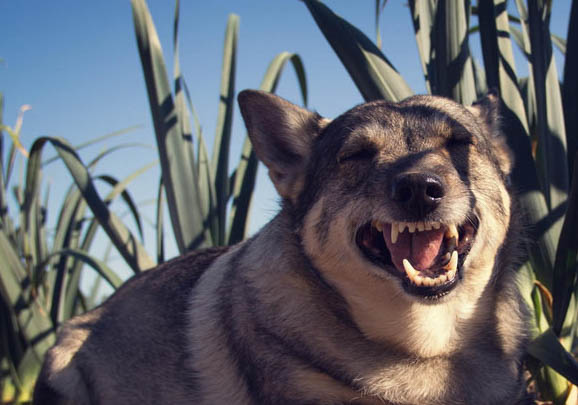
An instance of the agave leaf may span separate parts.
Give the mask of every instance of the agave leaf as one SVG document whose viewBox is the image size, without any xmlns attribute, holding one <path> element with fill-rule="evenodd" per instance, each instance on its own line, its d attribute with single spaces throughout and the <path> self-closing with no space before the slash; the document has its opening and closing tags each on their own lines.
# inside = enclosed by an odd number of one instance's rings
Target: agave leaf
<svg viewBox="0 0 578 405">
<path fill-rule="evenodd" d="M 382 45 L 382 43 L 380 31 L 379 19 L 387 3 L 387 0 L 375 0 L 375 22 L 376 40 L 376 44 L 379 49 L 381 49 Z"/>
<path fill-rule="evenodd" d="M 125 135 L 134 131 L 137 129 L 142 128 L 142 125 L 136 125 L 125 128 L 103 135 L 94 138 L 87 141 L 74 146 L 74 148 L 77 152 L 83 149 L 114 137 Z M 43 162 L 43 167 L 59 159 L 58 154 L 52 157 L 47 159 Z"/>
<path fill-rule="evenodd" d="M 113 200 L 116 196 L 120 194 L 131 212 L 141 239 L 144 240 L 144 235 L 140 215 L 136 204 L 130 194 L 126 189 L 129 183 L 133 181 L 137 177 L 143 174 L 147 171 L 156 166 L 158 162 L 154 161 L 137 170 L 120 182 L 111 176 L 105 175 L 99 176 L 96 178 L 104 181 L 113 187 L 113 189 L 109 195 L 105 199 L 105 203 Z"/>
<path fill-rule="evenodd" d="M 209 197 L 204 199 L 205 209 L 207 213 L 206 222 L 210 224 L 212 234 L 215 235 L 212 240 L 218 240 L 219 230 L 219 220 L 217 212 L 216 194 L 214 185 L 212 181 L 213 180 L 210 161 L 208 155 L 205 143 L 204 138 L 200 136 L 198 145 L 199 183 L 199 188 L 204 195 Z"/>
<path fill-rule="evenodd" d="M 78 261 L 77 257 L 73 255 L 61 255 L 67 258 L 71 257 L 77 259 L 76 261 L 68 261 L 68 265 L 63 269 L 59 269 L 59 277 L 54 290 L 53 303 L 54 310 L 57 325 L 74 314 L 73 310 L 79 289 L 80 275 L 83 261 Z M 157 165 L 158 162 L 153 162 L 137 170 L 132 173 L 120 182 L 109 176 L 99 176 L 98 178 L 107 182 L 113 187 L 104 200 L 107 204 L 114 200 L 118 195 L 122 196 L 132 214 L 142 239 L 143 237 L 141 220 L 135 203 L 130 195 L 126 190 L 127 186 L 137 177 L 143 174 L 148 170 Z M 93 219 L 90 223 L 86 232 L 80 249 L 76 249 L 84 252 L 88 252 L 93 241 L 97 230 L 98 222 Z M 67 281 L 64 275 L 70 273 Z M 63 292 L 65 284 L 67 286 L 65 293 Z M 83 208 L 78 212 L 83 213 Z M 62 249 L 59 251 L 64 251 L 67 249 Z M 73 249 L 76 244 L 71 246 Z M 70 272 L 66 269 L 72 269 Z"/>
<path fill-rule="evenodd" d="M 258 166 L 258 161 L 248 137 L 246 137 L 239 163 L 235 172 L 233 189 L 232 193 L 233 201 L 230 213 L 231 221 L 227 239 L 229 245 L 239 242 L 245 237 L 248 219 Z M 307 104 L 307 85 L 305 72 L 301 58 L 296 54 L 292 54 L 287 52 L 283 52 L 275 57 L 269 66 L 261 84 L 260 89 L 266 91 L 275 92 L 280 77 L 287 62 L 290 60 L 297 75 L 304 104 Z"/>
<path fill-rule="evenodd" d="M 529 354 L 543 363 L 549 366 L 574 384 L 578 386 L 578 364 L 571 354 L 567 352 L 561 344 L 553 331 L 549 329 L 530 342 L 528 349 Z"/>
<path fill-rule="evenodd" d="M 568 327 L 572 329 L 572 325 L 576 318 L 576 305 L 568 307 L 576 289 L 576 275 L 578 271 L 578 264 L 577 260 L 578 250 L 578 163 L 575 159 L 573 180 L 568 202 L 568 209 L 563 224 L 557 249 L 554 270 L 553 295 L 554 299 L 553 310 L 554 318 L 552 327 L 554 332 L 557 336 L 561 336 L 564 321 L 568 320 Z"/>
<path fill-rule="evenodd" d="M 111 240 L 130 267 L 136 272 L 152 267 L 154 264 L 147 254 L 143 247 L 114 213 L 110 211 L 99 195 L 86 168 L 71 146 L 63 139 L 48 137 L 41 137 L 36 140 L 32 146 L 28 163 L 28 173 L 35 173 L 35 167 L 40 166 L 40 161 L 42 149 L 46 142 L 50 142 L 54 146 L 70 173 L 92 211 Z M 32 183 L 38 182 L 37 178 L 26 179 Z"/>
<path fill-rule="evenodd" d="M 213 177 L 207 151 L 206 146 L 198 116 L 191 101 L 191 97 L 188 87 L 184 78 L 181 81 L 186 97 L 188 106 L 193 117 L 198 141 L 196 164 L 197 179 L 198 183 L 197 188 L 200 197 L 203 216 L 203 223 L 209 230 L 213 241 L 218 240 L 219 224 L 219 219 L 216 214 L 216 196 L 213 181 Z"/>
<path fill-rule="evenodd" d="M 567 41 L 560 37 L 554 34 L 551 34 L 551 38 L 552 42 L 559 50 L 562 54 L 566 54 L 567 42 Z"/>
<path fill-rule="evenodd" d="M 566 140 L 564 125 L 563 109 L 557 71 L 550 38 L 549 25 L 550 15 L 545 1 L 529 2 L 529 31 L 532 49 L 532 67 L 537 104 L 537 113 L 538 149 L 537 160 L 541 182 L 548 207 L 551 210 L 566 202 L 568 187 L 568 174 Z M 562 221 L 557 221 L 554 225 L 558 236 Z"/>
<path fill-rule="evenodd" d="M 578 1 L 573 1 L 568 29 L 567 40 L 567 49 L 564 68 L 563 89 L 562 97 L 563 97 L 564 116 L 567 140 L 567 150 L 569 169 L 570 171 L 575 165 L 574 161 L 576 152 L 578 151 L 578 101 L 576 96 L 578 92 Z"/>
<path fill-rule="evenodd" d="M 95 269 L 101 277 L 111 285 L 114 289 L 118 289 L 122 285 L 123 281 L 118 276 L 115 272 L 102 261 L 93 257 L 83 250 L 79 249 L 63 249 L 63 250 L 52 252 L 49 256 L 69 255 Z"/>
<path fill-rule="evenodd" d="M 196 207 L 200 209 L 202 217 L 206 218 L 206 212 L 203 210 L 205 206 L 204 199 L 206 198 L 199 190 L 197 167 L 195 160 L 193 137 L 189 113 L 185 99 L 186 94 L 192 110 L 194 113 L 184 78 L 180 69 L 178 33 L 180 5 L 180 1 L 176 0 L 174 22 L 173 37 L 174 71 L 173 75 L 175 90 L 175 105 L 183 139 L 187 141 L 183 145 L 184 148 L 182 157 L 186 159 L 185 165 L 190 166 L 190 170 L 192 175 L 192 182 L 193 192 L 197 201 Z"/>
<path fill-rule="evenodd" d="M 433 0 L 421 1 L 409 0 L 409 4 L 412 15 L 412 20 L 414 28 L 420 59 L 426 82 L 426 88 L 428 93 L 432 94 L 432 78 L 436 75 L 432 70 L 433 66 L 431 65 L 432 49 L 431 39 L 433 26 L 435 20 L 436 4 Z"/>
<path fill-rule="evenodd" d="M 144 0 L 131 0 L 135 30 L 140 57 L 146 83 L 162 169 L 171 221 L 178 248 L 181 253 L 211 243 L 210 233 L 205 232 L 198 194 L 194 192 L 195 188 L 193 176 L 187 150 L 190 146 L 190 140 L 183 135 L 180 120 L 184 119 L 179 116 L 174 104 L 159 39 L 147 6 Z"/>
<path fill-rule="evenodd" d="M 3 265 L 0 268 L 0 293 L 7 308 L 20 308 L 17 312 L 11 313 L 18 325 L 19 331 L 27 342 L 31 343 L 31 348 L 39 362 L 45 352 L 54 342 L 53 326 L 45 311 L 44 312 L 39 302 L 43 301 L 42 297 L 35 298 L 31 296 L 31 292 L 29 288 L 24 289 L 21 287 L 27 285 L 28 279 L 24 268 L 10 241 L 9 241 L 4 232 L 0 231 L 0 261 Z"/>
<path fill-rule="evenodd" d="M 217 244 L 221 245 L 225 243 L 225 235 L 227 200 L 229 186 L 228 181 L 229 172 L 228 165 L 234 104 L 236 60 L 236 53 L 238 37 L 239 21 L 239 17 L 231 13 L 228 22 L 225 37 L 225 42 L 223 54 L 223 65 L 221 75 L 221 83 L 218 114 L 215 139 L 213 149 L 213 155 L 211 163 L 211 169 L 214 176 L 214 187 L 216 199 L 216 212 L 218 220 L 218 235 Z"/>
<path fill-rule="evenodd" d="M 335 14 L 319 0 L 303 0 L 324 35 L 347 70 L 366 101 L 381 99 L 399 101 L 414 94 L 404 79 L 381 52 L 362 32 L 340 17 Z"/>
<path fill-rule="evenodd" d="M 468 1 L 442 1 L 437 3 L 434 25 L 432 29 L 433 50 L 431 63 L 435 69 L 428 72 L 435 72 L 432 89 L 433 93 L 451 98 L 463 104 L 469 105 L 475 101 L 476 97 L 472 63 L 468 43 L 468 33 L 470 6 Z"/>
</svg>

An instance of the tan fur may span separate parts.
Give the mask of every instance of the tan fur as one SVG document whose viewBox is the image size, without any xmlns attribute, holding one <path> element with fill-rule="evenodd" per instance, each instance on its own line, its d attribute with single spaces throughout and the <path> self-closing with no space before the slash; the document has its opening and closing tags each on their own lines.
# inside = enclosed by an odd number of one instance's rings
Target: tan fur
<svg viewBox="0 0 578 405">
<path fill-rule="evenodd" d="M 524 352 L 527 315 L 516 286 L 517 250 L 520 226 L 507 179 L 513 163 L 496 123 L 497 99 L 491 98 L 467 109 L 443 98 L 418 96 L 397 104 L 378 102 L 362 105 L 330 121 L 270 94 L 246 90 L 238 98 L 257 156 L 264 162 L 283 201 L 280 213 L 255 236 L 232 248 L 196 252 L 162 265 L 129 281 L 105 305 L 64 325 L 56 346 L 49 353 L 37 386 L 35 403 L 133 404 L 296 404 L 479 405 L 524 403 L 521 361 Z M 476 225 L 470 251 L 465 253 L 454 288 L 438 295 L 409 287 L 406 280 L 393 265 L 373 260 L 360 246 L 358 238 L 363 227 L 372 222 L 421 221 Z M 393 197 L 392 184 L 400 175 L 433 173 L 444 188 L 439 204 L 421 219 Z"/>
</svg>

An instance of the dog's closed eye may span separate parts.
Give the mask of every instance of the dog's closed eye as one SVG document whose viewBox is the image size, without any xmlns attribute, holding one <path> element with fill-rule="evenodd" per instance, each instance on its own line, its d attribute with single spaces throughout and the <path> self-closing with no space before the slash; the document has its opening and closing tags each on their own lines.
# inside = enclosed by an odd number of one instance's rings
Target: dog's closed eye
<svg viewBox="0 0 578 405">
<path fill-rule="evenodd" d="M 344 148 L 339 154 L 337 160 L 341 164 L 347 162 L 361 161 L 370 160 L 375 156 L 377 152 L 375 148 L 370 146 L 364 145 L 356 145 L 358 146 Z"/>
</svg>

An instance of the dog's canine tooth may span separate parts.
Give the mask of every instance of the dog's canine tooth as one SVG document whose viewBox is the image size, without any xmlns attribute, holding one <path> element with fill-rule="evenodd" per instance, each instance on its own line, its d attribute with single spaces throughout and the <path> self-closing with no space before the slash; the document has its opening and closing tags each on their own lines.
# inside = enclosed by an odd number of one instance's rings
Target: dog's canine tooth
<svg viewBox="0 0 578 405">
<path fill-rule="evenodd" d="M 407 275 L 411 278 L 413 279 L 416 277 L 420 277 L 417 270 L 415 269 L 407 259 L 403 259 L 402 263 Z"/>
<path fill-rule="evenodd" d="M 383 226 L 382 223 L 376 220 L 375 219 L 373 226 L 380 232 L 384 231 L 383 230 Z"/>
<path fill-rule="evenodd" d="M 459 232 L 458 234 L 457 226 L 454 224 L 450 224 L 452 225 L 448 225 L 447 229 L 444 236 L 448 239 L 455 237 L 457 242 L 459 236 Z"/>
<path fill-rule="evenodd" d="M 419 232 L 423 232 L 425 228 L 425 226 L 424 222 L 418 222 L 417 224 L 417 228 Z"/>
<path fill-rule="evenodd" d="M 458 253 L 455 249 L 452 253 L 450 260 L 443 268 L 444 270 L 448 271 L 448 277 L 451 272 L 455 273 L 457 269 L 458 257 Z"/>
<path fill-rule="evenodd" d="M 451 258 L 451 254 L 450 252 L 446 252 L 442 257 L 442 263 L 446 264 L 446 266 L 449 262 Z"/>
<path fill-rule="evenodd" d="M 399 230 L 398 232 L 398 227 L 393 224 L 391 226 L 391 240 L 394 245 L 397 241 L 398 237 Z"/>
</svg>

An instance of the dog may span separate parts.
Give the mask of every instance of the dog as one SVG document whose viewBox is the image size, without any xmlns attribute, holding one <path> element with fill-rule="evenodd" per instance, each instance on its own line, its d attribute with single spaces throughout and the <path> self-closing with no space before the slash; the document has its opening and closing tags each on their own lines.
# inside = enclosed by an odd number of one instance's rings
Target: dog
<svg viewBox="0 0 578 405">
<path fill-rule="evenodd" d="M 513 404 L 525 402 L 523 367 L 529 316 L 516 284 L 522 224 L 508 175 L 514 162 L 500 129 L 499 98 L 493 93 L 469 107 L 435 96 L 414 96 L 397 103 L 375 101 L 357 106 L 331 121 L 274 95 L 246 89 L 237 99 L 256 155 L 264 163 L 281 200 L 281 210 L 260 232 L 238 245 L 193 252 L 133 277 L 101 306 L 62 325 L 55 346 L 48 351 L 35 389 L 34 404 L 444 404 Z"/>
</svg>

